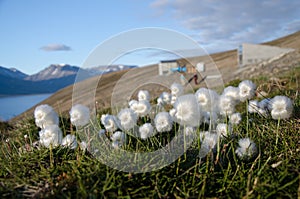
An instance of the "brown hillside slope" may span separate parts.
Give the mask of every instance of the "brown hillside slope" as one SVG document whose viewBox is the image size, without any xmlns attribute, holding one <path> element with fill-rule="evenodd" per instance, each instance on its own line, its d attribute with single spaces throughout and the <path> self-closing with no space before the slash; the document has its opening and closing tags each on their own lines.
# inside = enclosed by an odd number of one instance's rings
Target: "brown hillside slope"
<svg viewBox="0 0 300 199">
<path fill-rule="evenodd" d="M 85 89 L 83 89 L 79 96 L 82 97 L 82 103 L 85 104 L 86 99 L 92 100 L 97 103 L 97 108 L 107 108 L 111 107 L 111 103 L 115 103 L 119 98 L 128 101 L 130 96 L 135 96 L 137 91 L 141 89 L 147 89 L 154 97 L 163 91 L 167 91 L 168 90 L 166 86 L 159 86 L 163 80 L 157 76 L 158 70 L 157 65 L 152 65 L 150 66 L 116 72 L 108 74 L 102 75 L 98 82 L 98 77 L 92 78 L 79 83 L 83 88 L 88 88 L 97 82 L 98 83 L 96 95 L 87 97 L 90 93 Z M 203 76 L 215 74 L 222 74 L 222 79 L 216 81 L 223 81 L 225 83 L 233 79 L 245 77 L 245 71 L 240 71 L 237 65 L 237 55 L 236 50 L 222 52 L 213 54 L 209 56 L 200 56 L 187 59 L 194 64 L 204 60 L 209 64 L 206 64 L 207 71 L 201 75 Z M 40 103 L 41 104 L 48 104 L 52 106 L 60 113 L 67 113 L 70 109 L 72 105 L 72 100 L 73 86 L 69 86 L 59 91 Z M 265 44 L 289 48 L 300 49 L 300 31 L 295 33 L 278 39 L 273 41 L 267 42 Z M 33 107 L 12 120 L 14 122 L 21 118 L 28 116 L 32 116 L 35 107 Z M 169 81 L 178 80 L 179 78 L 179 74 L 175 74 L 174 76 L 169 78 Z M 211 70 L 212 66 L 217 66 L 219 71 Z M 149 78 L 153 77 L 151 83 L 148 82 Z M 264 70 L 264 68 L 260 66 L 260 70 Z M 259 70 L 255 72 L 259 75 Z M 167 84 L 171 83 L 166 80 Z M 206 83 L 210 83 L 208 79 Z M 296 54 L 300 52 L 297 50 Z M 291 56 L 289 59 L 293 59 Z"/>
</svg>

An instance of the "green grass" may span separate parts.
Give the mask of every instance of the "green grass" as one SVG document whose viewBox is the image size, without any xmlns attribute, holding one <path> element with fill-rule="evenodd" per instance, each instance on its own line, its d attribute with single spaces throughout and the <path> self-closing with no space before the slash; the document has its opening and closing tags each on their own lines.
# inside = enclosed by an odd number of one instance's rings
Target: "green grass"
<svg viewBox="0 0 300 199">
<path fill-rule="evenodd" d="M 63 198 L 94 198 L 98 197 L 115 198 L 237 198 L 300 198 L 300 188 L 299 184 L 300 178 L 300 135 L 300 100 L 299 93 L 300 69 L 299 67 L 285 74 L 281 74 L 278 78 L 287 81 L 283 87 L 273 87 L 267 97 L 279 94 L 288 96 L 294 100 L 295 108 L 293 118 L 281 122 L 278 128 L 277 121 L 254 114 L 249 114 L 249 129 L 247 133 L 245 104 L 241 104 L 238 109 L 243 115 L 243 122 L 234 128 L 235 137 L 221 141 L 217 153 L 211 153 L 204 159 L 197 158 L 200 146 L 196 140 L 185 154 L 171 164 L 159 170 L 145 173 L 126 173 L 108 167 L 90 154 L 79 149 L 73 150 L 59 147 L 52 150 L 44 148 L 36 149 L 32 144 L 38 140 L 39 129 L 35 126 L 33 118 L 25 119 L 13 127 L 5 123 L 1 123 L 0 169 L 0 192 L 1 198 L 18 198 L 35 197 L 50 198 L 54 197 Z M 234 152 L 237 146 L 238 139 L 246 136 L 248 134 L 258 147 L 258 155 L 252 159 L 245 162 L 240 160 Z M 130 144 L 127 149 L 133 151 L 138 144 L 144 150 L 150 150 L 151 146 L 134 138 L 130 138 Z M 68 118 L 62 117 L 60 126 L 65 134 L 76 131 L 71 125 Z M 253 80 L 257 85 L 268 84 L 269 78 L 259 77 Z M 154 138 L 163 141 L 169 140 L 172 136 L 158 137 Z M 279 134 L 279 140 L 276 146 L 276 134 L 277 130 Z M 231 84 L 236 86 L 236 81 Z"/>
</svg>

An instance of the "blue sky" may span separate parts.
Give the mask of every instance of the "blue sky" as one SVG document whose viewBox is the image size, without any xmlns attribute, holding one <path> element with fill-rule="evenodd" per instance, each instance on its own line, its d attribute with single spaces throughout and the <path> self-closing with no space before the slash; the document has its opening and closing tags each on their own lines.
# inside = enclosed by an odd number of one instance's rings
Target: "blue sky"
<svg viewBox="0 0 300 199">
<path fill-rule="evenodd" d="M 150 27 L 157 27 L 171 29 L 187 35 L 196 41 L 209 52 L 216 52 L 236 48 L 239 43 L 246 42 L 261 43 L 300 30 L 300 0 L 252 0 L 247 1 L 229 0 L 225 1 L 219 0 L 112 0 L 108 1 L 92 0 L 87 1 L 71 0 L 53 0 L 49 1 L 31 0 L 22 1 L 18 0 L 0 0 L 0 65 L 6 67 L 15 67 L 28 74 L 36 73 L 51 64 L 60 63 L 68 63 L 74 65 L 81 66 L 93 49 L 106 40 L 122 32 L 137 28 Z M 116 61 L 115 63 L 145 65 L 152 62 L 157 62 L 161 59 L 173 57 L 169 54 L 153 50 L 130 53 Z"/>
</svg>

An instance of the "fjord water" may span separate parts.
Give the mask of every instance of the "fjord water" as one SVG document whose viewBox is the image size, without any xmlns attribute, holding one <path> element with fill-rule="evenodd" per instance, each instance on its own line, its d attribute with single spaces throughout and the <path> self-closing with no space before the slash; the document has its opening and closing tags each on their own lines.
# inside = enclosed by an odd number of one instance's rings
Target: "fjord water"
<svg viewBox="0 0 300 199">
<path fill-rule="evenodd" d="M 20 114 L 33 106 L 47 98 L 53 94 L 36 94 L 34 95 L 24 95 L 12 96 L 8 96 L 0 97 L 0 120 L 5 121 L 9 120 L 14 117 Z"/>
</svg>

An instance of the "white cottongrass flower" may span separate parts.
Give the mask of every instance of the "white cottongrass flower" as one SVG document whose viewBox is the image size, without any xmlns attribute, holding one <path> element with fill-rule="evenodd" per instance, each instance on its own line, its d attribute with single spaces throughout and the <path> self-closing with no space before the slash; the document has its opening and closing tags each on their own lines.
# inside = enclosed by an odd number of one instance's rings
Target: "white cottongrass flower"
<svg viewBox="0 0 300 199">
<path fill-rule="evenodd" d="M 129 104 L 129 107 L 131 107 L 138 103 L 138 101 L 136 100 L 130 100 L 128 104 Z"/>
<path fill-rule="evenodd" d="M 237 112 L 238 113 L 234 113 L 229 116 L 229 120 L 230 124 L 232 124 L 236 125 L 240 123 L 242 119 L 241 114 Z"/>
<path fill-rule="evenodd" d="M 251 113 L 257 113 L 259 109 L 259 104 L 257 100 L 251 100 L 250 102 L 249 100 L 248 108 L 248 112 Z"/>
<path fill-rule="evenodd" d="M 174 95 L 172 95 L 171 98 L 171 103 L 169 104 L 173 105 L 174 105 L 174 104 L 176 101 L 178 97 Z"/>
<path fill-rule="evenodd" d="M 251 159 L 253 157 L 257 154 L 257 149 L 256 145 L 253 141 L 248 138 L 243 138 L 238 141 L 238 145 L 239 145 L 235 152 L 239 157 L 239 158 L 247 160 L 247 159 Z"/>
<path fill-rule="evenodd" d="M 172 95 L 170 93 L 166 92 L 162 92 L 159 98 L 161 98 L 163 102 L 163 103 L 168 104 L 172 103 L 171 102 Z"/>
<path fill-rule="evenodd" d="M 172 96 L 174 96 L 178 97 L 182 95 L 184 90 L 183 86 L 181 84 L 177 83 L 173 83 L 171 86 L 171 92 Z"/>
<path fill-rule="evenodd" d="M 51 146 L 54 147 L 56 147 L 60 145 L 62 141 L 62 132 L 58 126 L 56 125 L 49 125 L 47 126 L 39 132 L 40 141 L 39 139 L 40 144 L 48 148 Z"/>
<path fill-rule="evenodd" d="M 85 141 L 81 141 L 83 142 L 78 143 L 81 150 L 85 151 L 87 148 L 87 143 Z"/>
<path fill-rule="evenodd" d="M 162 98 L 160 97 L 158 97 L 157 100 L 157 104 L 158 106 L 162 106 L 166 103 L 164 103 Z"/>
<path fill-rule="evenodd" d="M 233 114 L 235 111 L 235 107 L 236 103 L 235 100 L 234 100 L 230 97 L 229 96 L 225 96 L 221 95 L 219 99 L 219 104 L 218 102 L 220 114 L 224 116 L 227 116 Z"/>
<path fill-rule="evenodd" d="M 240 99 L 239 91 L 239 87 L 227 86 L 229 87 L 226 87 L 223 91 L 222 95 L 231 97 L 234 101 L 235 100 L 239 101 Z"/>
<path fill-rule="evenodd" d="M 216 128 L 216 132 L 217 134 L 220 138 L 227 137 L 232 133 L 232 128 L 231 126 L 224 123 L 219 123 Z"/>
<path fill-rule="evenodd" d="M 167 112 L 161 112 L 157 114 L 154 120 L 155 126 L 157 130 L 157 132 L 166 132 L 171 130 L 172 129 L 173 121 L 169 113 Z"/>
<path fill-rule="evenodd" d="M 266 109 L 263 109 L 259 108 L 258 110 L 258 114 L 262 116 L 267 117 L 269 112 L 268 113 Z"/>
<path fill-rule="evenodd" d="M 275 96 L 275 97 L 271 99 L 270 103 L 271 113 L 272 118 L 276 120 L 281 119 L 286 119 L 290 118 L 293 112 L 293 103 L 291 99 L 285 96 Z"/>
<path fill-rule="evenodd" d="M 176 114 L 177 112 L 175 108 L 173 108 L 169 110 L 169 113 L 172 119 L 172 121 L 177 122 L 176 118 Z"/>
<path fill-rule="evenodd" d="M 130 110 L 131 109 L 138 115 L 136 116 L 143 117 L 145 116 L 148 115 L 151 110 L 151 105 L 149 101 L 143 100 L 141 101 L 140 101 L 136 103 L 132 104 L 132 106 L 130 106 Z"/>
<path fill-rule="evenodd" d="M 143 100 L 149 101 L 150 99 L 150 95 L 148 91 L 146 90 L 140 90 L 138 93 L 138 100 L 141 101 L 145 101 Z"/>
<path fill-rule="evenodd" d="M 67 147 L 69 147 L 71 149 L 75 149 L 77 147 L 77 143 L 75 135 L 73 135 L 69 134 L 65 136 L 62 140 L 62 141 L 61 145 Z"/>
<path fill-rule="evenodd" d="M 256 86 L 252 81 L 248 80 L 245 80 L 241 82 L 240 83 L 238 87 L 239 87 L 239 93 L 240 101 L 244 102 L 245 101 L 250 99 L 254 97 L 255 95 Z"/>
<path fill-rule="evenodd" d="M 105 129 L 109 132 L 113 132 L 117 130 L 120 126 L 118 119 L 118 118 L 115 117 L 115 116 L 107 114 L 103 114 L 101 117 L 101 122 L 104 126 Z"/>
<path fill-rule="evenodd" d="M 196 99 L 194 95 L 193 94 L 189 94 L 187 95 L 179 96 L 174 105 L 174 107 L 176 111 L 175 115 L 176 121 L 177 122 L 181 125 L 185 126 L 198 127 L 200 122 L 201 117 L 199 107 Z"/>
<path fill-rule="evenodd" d="M 196 91 L 195 96 L 199 105 L 202 110 L 209 111 L 215 111 L 215 109 L 217 105 L 217 101 L 219 100 L 219 96 L 215 91 L 205 88 L 201 88 Z"/>
<path fill-rule="evenodd" d="M 214 133 L 211 133 L 207 131 L 206 132 L 200 133 L 201 145 L 201 147 L 199 151 L 199 156 L 200 158 L 204 158 L 207 154 L 215 149 L 217 144 L 219 140 L 218 135 Z"/>
<path fill-rule="evenodd" d="M 49 125 L 58 125 L 59 123 L 59 118 L 57 114 L 52 107 L 46 104 L 44 104 L 36 107 L 34 112 L 35 122 L 38 127 L 43 128 L 44 128 Z"/>
<path fill-rule="evenodd" d="M 111 137 L 112 143 L 113 148 L 116 148 L 117 149 L 121 147 L 125 144 L 126 140 L 126 134 L 120 131 L 116 131 Z"/>
<path fill-rule="evenodd" d="M 70 111 L 70 117 L 71 123 L 77 127 L 85 126 L 85 125 L 89 123 L 90 117 L 90 112 L 89 108 L 83 105 L 79 104 L 73 106 Z"/>
<path fill-rule="evenodd" d="M 128 108 L 124 108 L 126 109 L 122 109 L 118 114 L 118 118 L 120 121 L 121 126 L 123 130 L 129 130 L 133 128 L 136 124 L 137 120 L 137 116 L 135 112 L 132 109 Z"/>
<path fill-rule="evenodd" d="M 139 127 L 140 138 L 142 139 L 146 139 L 154 135 L 154 129 L 152 125 L 150 124 L 152 123 L 147 123 L 143 124 L 143 125 Z"/>
</svg>

